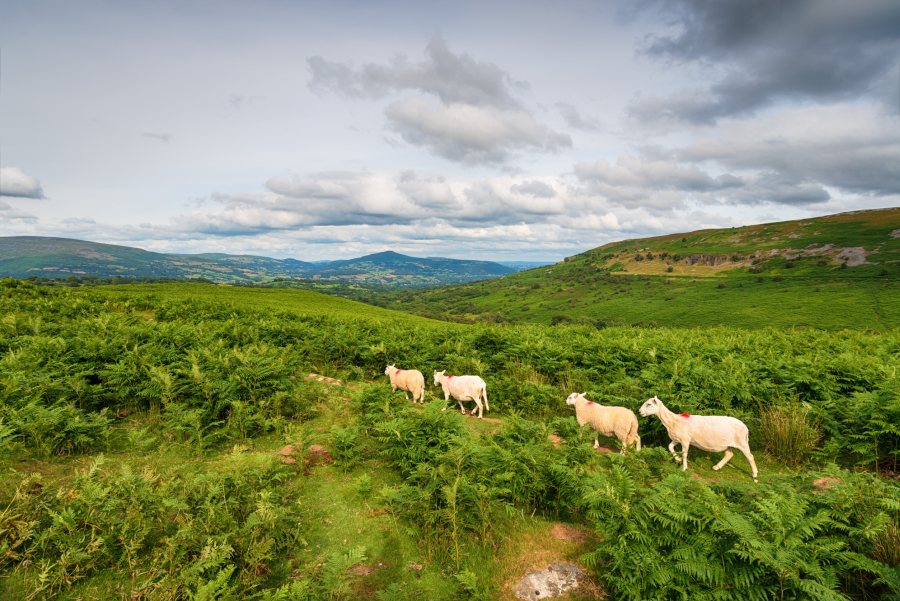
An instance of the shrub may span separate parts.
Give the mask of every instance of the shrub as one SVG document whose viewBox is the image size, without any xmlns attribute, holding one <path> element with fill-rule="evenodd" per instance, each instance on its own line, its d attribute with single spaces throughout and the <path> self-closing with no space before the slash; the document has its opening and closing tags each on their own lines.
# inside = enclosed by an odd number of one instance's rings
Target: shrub
<svg viewBox="0 0 900 601">
<path fill-rule="evenodd" d="M 818 421 L 810 417 L 810 409 L 806 405 L 796 403 L 792 404 L 765 406 L 760 411 L 760 428 L 765 451 L 788 465 L 802 464 L 811 459 L 816 450 L 822 434 Z"/>
</svg>

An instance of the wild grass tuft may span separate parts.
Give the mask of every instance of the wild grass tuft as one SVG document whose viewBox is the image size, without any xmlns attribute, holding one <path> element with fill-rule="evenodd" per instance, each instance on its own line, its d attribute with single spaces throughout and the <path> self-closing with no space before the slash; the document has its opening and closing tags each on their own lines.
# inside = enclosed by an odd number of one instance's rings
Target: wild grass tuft
<svg viewBox="0 0 900 601">
<path fill-rule="evenodd" d="M 760 428 L 766 452 L 784 463 L 791 465 L 800 465 L 809 461 L 815 453 L 822 436 L 822 431 L 818 420 L 810 416 L 810 409 L 801 403 L 792 403 L 763 407 L 760 412 Z"/>
</svg>

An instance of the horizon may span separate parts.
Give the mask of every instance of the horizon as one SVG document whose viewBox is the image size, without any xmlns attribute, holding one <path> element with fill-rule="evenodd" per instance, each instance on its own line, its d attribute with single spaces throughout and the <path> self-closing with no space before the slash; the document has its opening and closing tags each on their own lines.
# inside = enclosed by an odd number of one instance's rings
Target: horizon
<svg viewBox="0 0 900 601">
<path fill-rule="evenodd" d="M 570 255 L 563 256 L 553 259 L 531 258 L 517 258 L 513 257 L 497 259 L 493 259 L 458 257 L 447 255 L 430 255 L 420 256 L 398 251 L 392 248 L 386 248 L 338 257 L 307 259 L 290 254 L 282 256 L 248 253 L 238 253 L 223 251 L 184 251 L 178 250 L 162 251 L 145 248 L 138 245 L 123 244 L 60 236 L 45 236 L 37 234 L 4 236 L 0 235 L 0 239 L 16 237 L 55 238 L 98 244 L 106 244 L 129 247 L 140 250 L 165 254 L 185 255 L 223 254 L 235 256 L 256 256 L 280 260 L 295 260 L 312 263 L 330 262 L 363 258 L 372 255 L 391 253 L 413 258 L 428 259 L 443 259 L 481 261 L 500 263 L 542 263 L 553 264 L 562 262 L 567 258 L 610 244 L 631 240 L 639 240 L 644 238 L 613 238 L 600 245 L 580 250 Z M 820 216 L 824 217 L 873 211 L 886 211 L 900 209 L 899 207 L 883 207 L 868 209 L 853 209 L 848 211 Z M 701 228 L 696 230 L 663 232 L 645 238 L 651 238 L 675 235 L 689 235 L 700 231 L 728 228 Z M 791 220 L 756 223 L 748 223 L 729 227 L 734 229 L 802 220 Z"/>
<path fill-rule="evenodd" d="M 173 254 L 223 253 L 316 261 L 355 258 L 387 249 L 410 256 L 503 261 L 553 262 L 614 241 L 817 217 L 843 212 L 900 206 L 900 4 L 889 0 L 799 1 L 786 6 L 740 1 L 705 4 L 689 0 L 599 3 L 571 0 L 556 4 L 499 2 L 428 5 L 401 0 L 388 3 L 237 2 L 124 5 L 93 0 L 76 4 L 54 0 L 10 5 L 0 23 L 2 90 L 0 108 L 0 235 L 65 237 Z"/>
</svg>

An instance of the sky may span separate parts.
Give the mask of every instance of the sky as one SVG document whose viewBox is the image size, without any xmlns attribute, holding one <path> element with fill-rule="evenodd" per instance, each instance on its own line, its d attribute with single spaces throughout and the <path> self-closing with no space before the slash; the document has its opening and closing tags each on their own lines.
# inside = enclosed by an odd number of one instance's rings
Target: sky
<svg viewBox="0 0 900 601">
<path fill-rule="evenodd" d="M 411 255 L 493 260 L 554 261 L 615 240 L 819 216 L 853 210 L 900 206 L 900 3 L 895 0 L 807 0 L 467 1 L 198 1 L 0 0 L 0 235 L 61 236 L 167 252 L 220 252 L 313 260 L 350 258 L 388 249 Z"/>
</svg>

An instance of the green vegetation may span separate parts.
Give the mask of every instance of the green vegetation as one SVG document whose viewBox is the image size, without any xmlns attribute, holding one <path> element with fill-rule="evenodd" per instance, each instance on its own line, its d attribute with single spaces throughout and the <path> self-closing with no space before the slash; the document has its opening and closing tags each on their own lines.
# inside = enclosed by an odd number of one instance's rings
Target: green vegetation
<svg viewBox="0 0 900 601">
<path fill-rule="evenodd" d="M 711 598 L 880 599 L 900 597 L 897 461 L 900 456 L 900 330 L 713 329 L 447 324 L 305 291 L 265 290 L 194 284 L 51 288 L 3 279 L 0 289 L 0 598 L 287 599 L 510 599 L 509 580 L 532 567 L 533 540 L 564 558 L 581 560 L 614 599 Z M 644 451 L 624 455 L 593 452 L 590 432 L 579 430 L 563 399 L 576 388 L 595 399 L 634 408 L 657 393 L 675 411 L 734 414 L 748 424 L 761 472 L 757 485 L 738 456 L 721 473 L 710 470 L 719 457 L 692 453 L 691 473 L 682 473 L 662 447 L 667 438 L 657 420 L 640 420 Z M 391 391 L 382 373 L 386 362 L 423 371 L 478 372 L 486 379 L 496 423 L 465 418 L 438 399 L 416 407 Z M 550 526 L 560 521 L 589 533 L 576 543 L 551 542 Z M 335 463 L 318 465 L 309 443 L 328 448 Z M 282 463 L 276 451 L 287 443 L 296 448 L 296 464 Z M 343 387 L 307 378 L 310 371 L 342 379 Z"/>
<path fill-rule="evenodd" d="M 900 236 L 900 208 L 838 215 L 815 219 L 625 241 L 609 244 L 567 259 L 556 265 L 533 269 L 494 280 L 444 288 L 361 299 L 384 306 L 442 319 L 472 322 L 512 321 L 549 324 L 582 323 L 603 327 L 611 325 L 660 325 L 686 327 L 723 325 L 751 328 L 804 326 L 829 329 L 852 328 L 888 329 L 900 326 Z"/>
<path fill-rule="evenodd" d="M 325 283 L 342 288 L 413 288 L 467 282 L 511 273 L 515 269 L 492 262 L 441 258 L 416 258 L 392 252 L 382 252 L 354 259 L 312 263 L 291 259 L 276 259 L 258 256 L 214 253 L 200 254 L 170 254 L 150 252 L 135 248 L 61 238 L 21 236 L 17 237 L 0 237 L 0 276 L 71 283 L 147 280 L 188 280 L 224 283 L 260 284 L 290 287 L 317 287 Z"/>
</svg>

